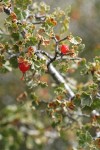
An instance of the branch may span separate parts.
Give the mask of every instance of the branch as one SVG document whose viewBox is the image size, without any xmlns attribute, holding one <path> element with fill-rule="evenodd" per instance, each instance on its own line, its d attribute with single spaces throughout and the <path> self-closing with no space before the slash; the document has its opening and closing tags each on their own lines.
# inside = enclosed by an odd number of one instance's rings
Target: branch
<svg viewBox="0 0 100 150">
<path fill-rule="evenodd" d="M 68 94 L 70 97 L 70 99 L 73 99 L 75 95 L 73 91 L 72 91 L 68 85 L 68 84 L 62 76 L 56 69 L 51 62 L 48 67 L 48 70 L 50 74 L 53 78 L 58 84 L 61 83 L 63 83 L 66 90 L 67 90 Z M 45 58 L 42 53 L 37 53 L 38 50 L 34 50 L 37 51 L 35 53 L 37 56 L 38 57 L 41 59 L 45 59 Z M 46 66 L 48 63 L 48 59 L 46 59 Z M 33 48 L 34 48 L 34 47 L 33 46 Z"/>
<path fill-rule="evenodd" d="M 47 64 L 47 68 L 48 68 L 50 64 L 56 60 L 57 56 L 57 52 L 56 51 L 54 57 L 49 60 Z"/>
<path fill-rule="evenodd" d="M 54 37 L 53 39 L 55 40 L 56 44 L 55 54 L 54 58 L 49 57 L 49 60 L 44 57 L 44 54 L 48 57 L 48 54 L 47 53 L 43 53 L 43 54 L 41 53 L 37 53 L 38 50 L 35 51 L 35 53 L 37 56 L 38 57 L 41 59 L 46 59 L 46 64 L 48 68 L 48 70 L 51 75 L 57 82 L 58 83 L 63 83 L 65 87 L 66 91 L 67 90 L 71 100 L 75 95 L 74 93 L 70 88 L 63 77 L 61 75 L 55 68 L 52 63 L 57 57 L 58 51 L 58 40 Z M 4 7 L 4 12 L 9 15 L 10 15 L 12 11 L 11 12 L 11 8 L 8 8 Z M 25 38 L 25 31 L 24 31 L 20 34 L 22 34 L 23 38 Z M 36 47 L 32 47 L 35 48 L 36 50 Z M 17 23 L 19 23 L 18 20 Z M 61 41 L 62 40 L 59 41 L 60 43 Z M 49 62 L 49 66 L 48 64 Z M 41 20 L 41 17 L 40 18 Z"/>
<path fill-rule="evenodd" d="M 51 60 L 52 58 L 52 56 L 48 54 L 48 53 L 44 51 L 39 49 L 39 50 L 34 53 L 34 55 L 41 54 L 45 55 L 47 58 Z"/>
<path fill-rule="evenodd" d="M 46 15 L 40 15 L 38 12 L 36 15 L 35 13 L 35 18 L 36 20 L 40 20 L 45 21 L 46 17 Z"/>
<path fill-rule="evenodd" d="M 52 40 L 53 38 L 56 44 L 54 57 L 48 61 L 47 68 L 48 68 L 50 64 L 56 60 L 58 53 L 59 55 L 58 51 L 59 53 L 58 41 L 56 37 L 54 36 L 53 35 Z"/>
<path fill-rule="evenodd" d="M 43 21 L 39 21 L 37 22 L 32 22 L 32 24 L 35 24 L 33 25 L 38 24 L 43 24 L 45 22 Z"/>
<path fill-rule="evenodd" d="M 66 90 L 67 91 L 70 98 L 71 101 L 75 96 L 74 92 L 73 92 L 66 81 L 62 76 L 56 69 L 51 62 L 48 67 L 48 71 L 52 77 L 58 84 L 63 83 Z M 48 59 L 52 60 L 52 58 L 48 53 L 41 50 L 37 51 L 39 50 L 36 50 L 36 47 L 33 46 L 34 50 L 35 49 L 35 53 L 34 53 L 38 58 L 42 59 L 46 59 L 46 65 L 48 65 L 49 60 Z M 17 54 L 12 54 L 9 58 L 9 59 L 15 56 L 17 56 L 17 58 L 20 54 L 21 53 Z M 46 57 L 44 57 L 45 54 Z"/>
<path fill-rule="evenodd" d="M 63 41 L 68 40 L 69 40 L 69 36 L 67 36 L 62 39 L 57 42 L 59 43 Z"/>
<path fill-rule="evenodd" d="M 38 51 L 40 48 L 40 46 L 42 42 L 42 40 L 40 40 L 38 44 Z"/>
<path fill-rule="evenodd" d="M 56 60 L 62 60 L 60 59 L 65 60 L 70 60 L 68 61 L 72 60 L 75 61 L 73 60 L 77 60 L 81 61 L 83 59 L 79 57 L 70 58 L 72 57 L 64 56 L 60 57 L 62 56 L 59 56 L 59 58 L 58 56 Z"/>
<path fill-rule="evenodd" d="M 54 64 L 50 64 L 48 68 L 48 70 L 52 77 L 59 83 L 63 83 L 65 88 L 68 92 L 70 96 L 71 99 L 73 99 L 75 95 L 74 93 L 70 88 L 63 77 L 62 76 L 55 68 L 53 65 Z"/>
</svg>

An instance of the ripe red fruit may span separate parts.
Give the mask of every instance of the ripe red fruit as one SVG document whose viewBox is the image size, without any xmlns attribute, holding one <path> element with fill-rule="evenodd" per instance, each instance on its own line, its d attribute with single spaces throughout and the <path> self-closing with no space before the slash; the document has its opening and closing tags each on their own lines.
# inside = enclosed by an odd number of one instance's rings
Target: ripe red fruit
<svg viewBox="0 0 100 150">
<path fill-rule="evenodd" d="M 65 55 L 66 54 L 69 52 L 69 46 L 67 45 L 63 45 L 65 44 L 61 45 L 60 49 L 61 53 Z"/>
<path fill-rule="evenodd" d="M 24 73 L 30 69 L 30 64 L 27 62 L 23 62 L 18 64 L 20 65 L 18 66 L 20 70 Z"/>
</svg>

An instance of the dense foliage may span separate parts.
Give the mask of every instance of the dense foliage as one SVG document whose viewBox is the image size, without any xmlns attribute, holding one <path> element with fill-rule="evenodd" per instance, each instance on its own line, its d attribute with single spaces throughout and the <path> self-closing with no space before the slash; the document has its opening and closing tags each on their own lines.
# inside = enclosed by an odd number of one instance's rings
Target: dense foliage
<svg viewBox="0 0 100 150">
<path fill-rule="evenodd" d="M 64 11 L 58 8 L 51 12 L 50 7 L 43 2 L 39 3 L 34 3 L 30 0 L 21 0 L 23 1 L 14 0 L 11 4 L 8 0 L 4 0 L 0 5 L 0 13 L 5 15 L 5 25 L 0 27 L 0 72 L 2 75 L 8 72 L 15 70 L 22 73 L 21 82 L 26 83 L 26 88 L 25 92 L 21 93 L 17 99 L 18 104 L 16 105 L 7 106 L 1 110 L 0 119 L 0 146 L 1 150 L 19 150 L 24 149 L 28 150 L 39 149 L 52 149 L 52 145 L 54 149 L 67 149 L 65 148 L 76 150 L 98 150 L 100 147 L 100 80 L 100 57 L 96 56 L 91 63 L 84 58 L 80 58 L 79 54 L 84 50 L 85 46 L 80 37 L 76 37 L 71 33 L 69 31 L 69 8 Z M 74 74 L 77 74 L 82 77 L 86 77 L 85 81 L 80 84 L 79 81 L 74 78 Z M 58 143 L 58 148 L 53 146 L 60 138 L 63 140 Z M 45 89 L 43 94 L 41 97 L 40 90 Z M 63 147 L 59 147 L 60 142 L 62 142 Z"/>
</svg>

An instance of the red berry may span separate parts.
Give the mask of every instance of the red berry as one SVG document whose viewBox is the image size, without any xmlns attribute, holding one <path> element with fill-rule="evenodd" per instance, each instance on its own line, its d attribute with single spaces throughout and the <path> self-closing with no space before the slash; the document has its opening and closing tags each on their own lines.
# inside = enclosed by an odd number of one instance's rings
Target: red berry
<svg viewBox="0 0 100 150">
<path fill-rule="evenodd" d="M 24 73 L 30 69 L 30 64 L 27 62 L 21 62 L 23 63 L 19 63 L 19 69 Z"/>
<path fill-rule="evenodd" d="M 69 51 L 69 46 L 67 45 L 63 45 L 65 44 L 61 45 L 60 50 L 62 54 L 67 54 Z"/>
</svg>

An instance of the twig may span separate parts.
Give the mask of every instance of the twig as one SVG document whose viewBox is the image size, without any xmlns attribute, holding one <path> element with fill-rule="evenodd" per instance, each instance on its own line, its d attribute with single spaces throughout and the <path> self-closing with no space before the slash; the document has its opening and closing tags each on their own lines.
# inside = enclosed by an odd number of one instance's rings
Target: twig
<svg viewBox="0 0 100 150">
<path fill-rule="evenodd" d="M 59 52 L 58 42 L 57 38 L 54 36 L 51 38 L 54 39 L 56 43 L 55 52 L 55 54 L 53 58 L 49 60 L 48 64 L 47 65 L 47 69 L 51 63 L 56 60 L 58 53 L 59 55 L 58 50 Z"/>
<path fill-rule="evenodd" d="M 38 24 L 43 24 L 45 22 L 43 21 L 39 21 L 37 22 L 32 22 L 32 24 L 35 24 L 33 25 Z"/>
<path fill-rule="evenodd" d="M 69 114 L 66 113 L 65 116 L 66 116 L 71 120 L 74 122 L 79 122 Z"/>
<path fill-rule="evenodd" d="M 46 52 L 42 50 L 39 50 L 34 53 L 35 55 L 39 54 L 43 54 L 44 55 L 51 60 L 52 58 L 52 56 L 49 56 L 51 55 Z"/>
<path fill-rule="evenodd" d="M 58 41 L 59 44 L 61 42 L 68 39 L 68 36 Z"/>
<path fill-rule="evenodd" d="M 57 52 L 56 52 L 53 58 L 50 59 L 47 65 L 47 69 L 51 63 L 56 60 L 57 56 Z"/>
<path fill-rule="evenodd" d="M 44 21 L 46 19 L 46 15 L 35 14 L 35 18 L 36 20 L 40 20 Z"/>
<path fill-rule="evenodd" d="M 46 18 L 46 16 L 44 15 L 35 14 L 35 19 L 40 21 L 34 22 L 32 23 L 34 24 L 43 24 L 45 22 Z"/>
<path fill-rule="evenodd" d="M 62 56 L 57 57 L 56 61 L 57 60 L 61 60 L 61 58 L 63 59 L 70 60 L 74 60 L 72 61 L 77 60 L 82 60 L 82 59 L 78 57 L 72 58 L 71 58 L 67 56 L 63 56 L 61 57 Z"/>
<path fill-rule="evenodd" d="M 42 42 L 42 40 L 40 40 L 38 44 L 38 50 L 40 50 L 40 46 Z"/>
<path fill-rule="evenodd" d="M 54 39 L 55 42 L 58 43 L 58 41 L 56 37 L 54 36 L 51 38 Z"/>
</svg>

